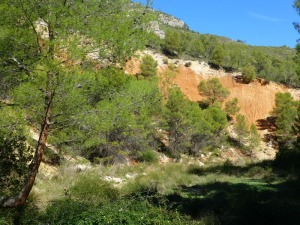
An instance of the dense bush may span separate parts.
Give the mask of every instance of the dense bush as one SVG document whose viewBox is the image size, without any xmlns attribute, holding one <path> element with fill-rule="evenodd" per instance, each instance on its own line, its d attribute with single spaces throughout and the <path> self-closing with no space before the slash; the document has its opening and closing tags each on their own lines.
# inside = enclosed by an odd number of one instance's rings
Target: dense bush
<svg viewBox="0 0 300 225">
<path fill-rule="evenodd" d="M 290 172 L 300 174 L 300 140 L 299 136 L 300 132 L 300 105 L 298 101 L 294 100 L 290 93 L 276 93 L 275 106 L 273 113 L 276 117 L 275 123 L 277 128 L 276 133 L 279 144 L 279 149 L 276 158 L 275 162 L 278 167 L 286 169 Z"/>
<path fill-rule="evenodd" d="M 142 59 L 140 67 L 141 71 L 141 75 L 145 77 L 152 77 L 156 76 L 157 72 L 157 63 L 155 59 L 150 55 L 145 55 Z"/>
<path fill-rule="evenodd" d="M 40 217 L 40 221 L 36 221 L 31 224 L 39 224 L 42 222 L 55 225 L 62 224 L 135 224 L 183 224 L 201 224 L 200 222 L 194 221 L 187 216 L 180 215 L 178 212 L 169 210 L 163 205 L 154 205 L 148 200 L 142 197 L 133 197 L 129 198 L 122 198 L 107 204 L 94 207 L 74 201 L 69 199 L 57 201 L 48 206 L 45 214 Z"/>
<path fill-rule="evenodd" d="M 205 81 L 201 81 L 198 86 L 198 90 L 200 94 L 203 94 L 206 98 L 207 103 L 211 105 L 217 102 L 221 103 L 228 97 L 230 93 L 221 83 L 218 78 L 212 78 Z"/>
<path fill-rule="evenodd" d="M 91 205 L 106 204 L 117 199 L 119 196 L 119 190 L 115 188 L 109 183 L 104 181 L 98 177 L 94 176 L 92 173 L 88 173 L 85 175 L 80 177 L 77 182 L 73 185 L 72 185 L 68 191 L 68 196 L 69 194 L 73 201 L 74 200 L 78 202 L 82 202 L 82 203 Z"/>
<path fill-rule="evenodd" d="M 225 56 L 225 52 L 224 48 L 221 45 L 217 45 L 213 51 L 212 52 L 211 59 L 211 63 L 215 64 L 213 65 L 217 67 L 222 67 L 224 64 Z"/>
<path fill-rule="evenodd" d="M 255 67 L 251 66 L 245 66 L 242 71 L 243 75 L 243 81 L 248 84 L 249 83 L 255 80 L 256 78 L 256 76 Z"/>
<path fill-rule="evenodd" d="M 28 171 L 28 165 L 31 160 L 33 152 L 33 148 L 29 146 L 26 138 L 25 120 L 21 118 L 22 112 L 15 111 L 11 108 L 5 108 L 0 107 L 0 197 L 3 196 L 8 197 L 12 196 L 23 187 Z"/>
<path fill-rule="evenodd" d="M 105 100 L 98 103 L 95 109 L 95 113 L 89 115 L 85 117 L 86 131 L 90 135 L 85 139 L 83 153 L 90 158 L 100 157 L 101 158 L 105 158 L 112 162 L 121 158 L 128 157 L 138 157 L 140 152 L 155 148 L 154 129 L 153 118 L 161 112 L 160 97 L 160 93 L 155 81 L 144 80 L 140 81 L 132 80 L 129 84 L 126 90 L 121 91 L 114 96 L 111 100 Z M 99 122 L 99 115 L 101 115 L 101 119 Z"/>
<path fill-rule="evenodd" d="M 239 99 L 235 98 L 231 100 L 226 102 L 225 105 L 224 111 L 230 116 L 230 117 L 234 115 L 240 111 L 240 107 L 238 105 L 238 100 Z"/>
<path fill-rule="evenodd" d="M 153 163 L 158 162 L 158 158 L 154 152 L 155 151 L 148 150 L 143 152 L 142 152 L 139 158 L 140 161 L 144 162 L 148 162 Z"/>
<path fill-rule="evenodd" d="M 163 45 L 163 51 L 168 55 L 173 56 L 177 56 L 181 53 L 182 45 L 179 32 L 177 31 L 167 30 L 165 36 L 165 41 Z"/>
<path fill-rule="evenodd" d="M 291 94 L 289 93 L 276 93 L 275 103 L 275 107 L 273 111 L 273 115 L 277 117 L 275 122 L 277 127 L 277 131 L 276 132 L 279 140 L 282 141 L 286 140 L 287 141 L 292 138 L 299 133 L 299 128 L 297 128 L 298 124 L 298 120 L 300 116 L 300 105 L 298 101 L 294 100 Z"/>
<path fill-rule="evenodd" d="M 218 146 L 217 142 L 213 143 L 214 137 L 217 137 L 227 124 L 227 118 L 225 113 L 218 104 L 210 105 L 207 109 L 203 110 L 199 107 L 199 105 L 186 99 L 179 88 L 172 88 L 169 94 L 169 98 L 166 104 L 164 114 L 164 118 L 166 122 L 169 135 L 168 136 L 169 145 L 168 148 L 174 157 L 179 157 L 180 153 L 188 153 L 197 154 L 207 147 L 214 145 Z M 210 142 L 206 139 L 212 140 Z"/>
<path fill-rule="evenodd" d="M 36 225 L 40 224 L 59 225 L 67 224 L 71 225 L 88 224 L 146 224 L 150 225 L 155 224 L 170 224 L 188 225 L 199 224 L 204 225 L 202 221 L 197 221 L 186 215 L 179 213 L 176 207 L 171 207 L 166 204 L 167 199 L 161 196 L 152 195 L 143 195 L 143 193 L 135 193 L 132 195 L 115 198 L 105 202 L 101 201 L 97 203 L 94 199 L 92 203 L 88 201 L 82 196 L 78 199 L 74 198 L 70 195 L 51 202 L 44 211 L 34 210 L 27 206 L 24 209 L 19 219 L 21 224 L 26 225 Z M 0 225 L 13 224 L 16 220 L 16 213 L 11 210 L 5 212 L 0 211 Z M 89 183 L 86 183 L 85 187 L 88 187 Z M 92 192 L 95 193 L 96 189 Z"/>
</svg>

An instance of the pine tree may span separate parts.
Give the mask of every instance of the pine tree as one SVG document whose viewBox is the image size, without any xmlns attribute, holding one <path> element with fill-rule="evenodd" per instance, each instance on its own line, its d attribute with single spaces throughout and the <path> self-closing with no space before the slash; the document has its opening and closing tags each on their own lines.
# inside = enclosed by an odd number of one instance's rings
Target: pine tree
<svg viewBox="0 0 300 225">
<path fill-rule="evenodd" d="M 278 93 L 276 94 L 275 103 L 275 108 L 273 111 L 273 115 L 276 116 L 277 135 L 278 135 L 280 140 L 284 141 L 288 140 L 293 137 L 296 133 L 294 128 L 297 120 L 298 114 L 299 102 L 294 100 L 290 93 Z"/>
<path fill-rule="evenodd" d="M 249 133 L 249 129 L 247 124 L 246 117 L 244 115 L 240 114 L 238 114 L 236 118 L 236 123 L 234 125 L 234 130 L 236 133 L 238 137 L 239 141 L 240 142 L 244 141 L 246 137 L 247 137 Z"/>
<path fill-rule="evenodd" d="M 248 142 L 249 140 L 249 147 L 251 152 L 254 152 L 252 151 L 260 146 L 261 139 L 256 127 L 255 124 L 252 123 L 250 127 L 249 137 Z"/>
<path fill-rule="evenodd" d="M 247 65 L 249 66 L 245 66 L 242 71 L 243 75 L 243 81 L 248 84 L 249 83 L 255 80 L 256 78 L 256 76 L 255 67 L 251 66 Z"/>
<path fill-rule="evenodd" d="M 165 116 L 169 133 L 169 148 L 174 157 L 179 157 L 179 153 L 184 153 L 189 145 L 190 129 L 191 124 L 187 116 L 188 114 L 187 109 L 189 102 L 184 96 L 179 88 L 176 87 L 169 90 L 169 97 L 165 107 Z"/>
<path fill-rule="evenodd" d="M 181 42 L 180 37 L 178 33 L 178 32 L 173 31 L 169 30 L 167 30 L 165 36 L 165 42 L 163 46 L 165 53 L 166 53 L 171 56 L 176 56 L 180 54 L 181 50 Z"/>
<path fill-rule="evenodd" d="M 238 105 L 238 99 L 236 98 L 232 99 L 231 101 L 227 101 L 225 104 L 225 108 L 224 110 L 229 116 L 233 116 L 240 111 L 240 107 Z"/>
<path fill-rule="evenodd" d="M 225 50 L 221 45 L 217 45 L 213 51 L 211 57 L 211 62 L 215 65 L 219 67 L 222 67 L 224 63 L 225 57 Z"/>
<path fill-rule="evenodd" d="M 156 60 L 150 55 L 145 55 L 142 59 L 141 66 L 140 64 L 141 74 L 145 77 L 152 77 L 156 76 L 157 72 L 157 65 L 158 65 Z"/>
<path fill-rule="evenodd" d="M 15 207 L 24 204 L 31 190 L 42 159 L 50 131 L 50 127 L 58 123 L 66 112 L 71 112 L 71 108 L 78 110 L 80 105 L 77 100 L 81 100 L 79 88 L 70 87 L 66 89 L 62 88 L 66 81 L 75 73 L 80 73 L 74 62 L 79 60 L 82 67 L 89 63 L 89 52 L 97 51 L 98 58 L 109 63 L 121 63 L 143 44 L 145 32 L 141 27 L 146 27 L 147 15 L 139 10 L 124 10 L 124 7 L 129 7 L 130 0 L 103 1 L 65 1 L 55 0 L 51 1 L 27 0 L 1 0 L 0 5 L 0 12 L 2 16 L 0 23 L 1 34 L 0 39 L 0 62 L 1 76 L 5 73 L 5 79 L 11 83 L 8 88 L 15 88 L 14 93 L 17 98 L 12 100 L 21 108 L 28 109 L 25 115 L 38 120 L 31 121 L 34 126 L 40 124 L 38 143 L 36 145 L 35 153 L 21 191 L 15 193 L 15 197 L 0 196 L 0 207 Z M 73 111 L 72 118 L 77 111 Z M 68 106 L 72 107 L 66 110 Z"/>
<path fill-rule="evenodd" d="M 218 78 L 212 78 L 206 81 L 201 81 L 199 85 L 198 84 L 198 89 L 200 93 L 205 95 L 209 104 L 214 104 L 215 102 L 219 102 L 221 103 L 228 97 L 230 93 L 220 82 Z"/>
</svg>

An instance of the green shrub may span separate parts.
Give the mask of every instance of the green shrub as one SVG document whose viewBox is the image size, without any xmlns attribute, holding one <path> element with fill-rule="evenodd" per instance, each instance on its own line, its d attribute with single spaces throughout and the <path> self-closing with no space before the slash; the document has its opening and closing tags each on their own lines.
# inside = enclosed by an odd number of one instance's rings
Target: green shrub
<svg viewBox="0 0 300 225">
<path fill-rule="evenodd" d="M 156 155 L 153 151 L 149 150 L 142 152 L 140 157 L 139 160 L 145 162 L 153 163 L 158 162 L 158 159 Z"/>
<path fill-rule="evenodd" d="M 71 224 L 78 224 L 78 223 L 82 218 L 81 214 L 82 214 L 93 209 L 92 205 L 87 204 L 80 202 L 67 198 L 66 198 L 64 199 L 63 199 L 52 202 L 52 204 L 48 206 L 45 212 L 41 217 L 39 222 L 33 223 L 34 224 L 51 224 L 56 225 Z"/>
<path fill-rule="evenodd" d="M 251 66 L 245 66 L 242 71 L 243 75 L 243 81 L 248 84 L 249 83 L 255 80 L 256 78 L 256 74 L 255 67 Z"/>
<path fill-rule="evenodd" d="M 0 209 L 0 225 L 4 225 L 13 224 L 14 214 L 14 213 L 13 209 Z"/>
<path fill-rule="evenodd" d="M 201 81 L 198 86 L 198 90 L 200 94 L 203 94 L 206 98 L 206 100 L 210 106 L 216 102 L 220 102 L 221 103 L 228 97 L 230 93 L 222 84 L 218 78 L 212 78 L 205 81 Z"/>
<path fill-rule="evenodd" d="M 240 107 L 238 105 L 238 100 L 239 99 L 235 98 L 231 100 L 226 102 L 225 105 L 224 111 L 230 116 L 232 116 L 239 112 L 240 111 Z"/>
<path fill-rule="evenodd" d="M 211 59 L 211 63 L 212 63 L 217 67 L 222 67 L 224 63 L 225 57 L 225 52 L 226 54 L 224 47 L 221 45 L 217 45 L 214 49 L 212 53 Z"/>
<path fill-rule="evenodd" d="M 140 64 L 141 74 L 145 77 L 152 77 L 156 75 L 157 73 L 157 61 L 150 55 L 145 55 L 142 59 L 141 66 Z"/>
<path fill-rule="evenodd" d="M 168 68 L 172 71 L 176 71 L 177 69 L 177 65 L 173 63 L 169 63 L 171 64 L 168 64 Z"/>
<path fill-rule="evenodd" d="M 163 50 L 165 54 L 172 56 L 178 56 L 181 50 L 182 46 L 181 40 L 180 37 L 179 32 L 168 30 L 167 29 L 165 36 L 165 42 L 163 45 Z"/>
<path fill-rule="evenodd" d="M 145 77 L 143 75 L 139 74 L 140 75 L 136 75 L 138 76 L 138 80 L 145 80 Z"/>
<path fill-rule="evenodd" d="M 98 205 L 99 204 L 104 203 L 117 199 L 119 195 L 119 191 L 115 188 L 109 183 L 105 181 L 101 180 L 101 178 L 89 173 L 88 173 L 79 178 L 79 180 L 70 188 L 69 193 L 72 199 L 82 202 L 86 202 L 85 203 Z"/>
<path fill-rule="evenodd" d="M 32 146 L 26 146 L 26 138 L 23 136 L 19 136 L 12 134 L 6 138 L 0 131 L 0 196 L 12 196 L 16 193 L 21 190 L 23 184 L 26 179 L 27 174 L 28 170 L 28 165 L 31 159 L 33 150 Z"/>
<path fill-rule="evenodd" d="M 88 205 L 84 204 L 68 199 L 58 201 L 49 206 L 44 215 L 39 222 L 34 224 L 51 224 L 55 225 L 64 224 L 137 224 L 150 224 L 148 225 L 157 224 L 202 224 L 199 222 L 193 221 L 190 217 L 181 215 L 176 211 L 169 211 L 166 206 L 159 201 L 158 205 L 153 205 L 150 200 L 143 197 L 132 197 L 118 200 L 107 204 L 101 205 L 95 208 Z"/>
</svg>

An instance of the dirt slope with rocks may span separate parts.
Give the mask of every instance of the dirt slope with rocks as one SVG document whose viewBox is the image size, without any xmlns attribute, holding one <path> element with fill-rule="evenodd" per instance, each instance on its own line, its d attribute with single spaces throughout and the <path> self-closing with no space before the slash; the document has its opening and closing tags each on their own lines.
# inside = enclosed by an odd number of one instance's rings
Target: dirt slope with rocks
<svg viewBox="0 0 300 225">
<path fill-rule="evenodd" d="M 253 123 L 258 126 L 258 121 L 266 119 L 271 113 L 275 105 L 275 94 L 279 92 L 290 92 L 296 100 L 300 100 L 300 89 L 292 89 L 276 83 L 272 82 L 265 84 L 259 79 L 249 84 L 239 83 L 233 78 L 242 74 L 238 73 L 227 73 L 222 70 L 213 70 L 208 64 L 204 62 L 167 58 L 160 54 L 148 50 L 141 53 L 139 53 L 139 58 L 134 58 L 127 63 L 125 71 L 130 74 L 135 75 L 139 73 L 140 61 L 145 54 L 151 55 L 158 63 L 158 75 L 162 81 L 161 86 L 163 94 L 165 90 L 169 87 L 176 85 L 180 88 L 185 96 L 192 101 L 201 101 L 204 97 L 199 94 L 197 87 L 201 80 L 205 80 L 214 77 L 220 78 L 221 83 L 231 92 L 227 100 L 230 100 L 237 97 L 240 108 L 240 112 L 246 116 L 249 124 Z M 274 159 L 277 151 L 269 140 L 266 142 L 262 142 L 261 151 L 257 151 L 253 157 L 256 160 Z M 221 158 L 232 161 L 236 161 L 244 160 L 242 155 L 238 149 L 230 148 L 222 152 Z M 174 75 L 169 78 L 165 78 L 166 71 L 171 70 L 168 68 L 170 64 L 176 65 L 176 70 L 173 70 Z M 260 129 L 259 131 L 262 137 L 269 134 L 269 129 Z M 164 85 L 168 86 L 163 88 L 163 84 L 165 80 L 169 80 Z M 190 63 L 190 67 L 185 67 L 186 63 Z M 167 60 L 168 64 L 165 63 Z"/>
<path fill-rule="evenodd" d="M 171 80 L 169 85 L 173 85 L 175 84 L 180 87 L 185 96 L 192 101 L 199 101 L 204 98 L 198 92 L 197 87 L 200 81 L 214 77 L 218 77 L 223 85 L 230 91 L 230 95 L 227 100 L 238 98 L 239 105 L 241 109 L 240 113 L 244 114 L 250 124 L 252 123 L 256 124 L 258 120 L 263 119 L 269 116 L 275 105 L 275 94 L 278 92 L 290 92 L 295 99 L 300 99 L 300 90 L 292 89 L 286 87 L 272 82 L 266 85 L 263 84 L 257 80 L 249 84 L 244 84 L 236 82 L 232 77 L 240 75 L 239 73 L 227 73 L 222 70 L 215 70 L 210 68 L 208 64 L 204 62 L 180 60 L 180 59 L 167 59 L 165 56 L 148 50 L 140 54 L 141 57 L 146 54 L 150 55 L 158 62 L 159 72 L 161 74 L 168 69 L 168 65 L 164 64 L 164 60 L 168 60 L 168 64 L 174 64 L 177 66 L 176 75 Z M 139 73 L 139 60 L 135 58 L 129 61 L 126 67 L 126 71 L 131 74 L 135 74 Z M 186 62 L 191 62 L 191 66 L 185 67 Z"/>
</svg>

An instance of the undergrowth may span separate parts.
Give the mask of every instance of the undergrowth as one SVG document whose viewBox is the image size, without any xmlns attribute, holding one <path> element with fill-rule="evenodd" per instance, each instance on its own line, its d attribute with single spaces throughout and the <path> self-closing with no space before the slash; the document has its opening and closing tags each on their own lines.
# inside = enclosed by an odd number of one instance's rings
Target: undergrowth
<svg viewBox="0 0 300 225">
<path fill-rule="evenodd" d="M 299 183 L 297 177 L 288 176 L 274 169 L 271 162 L 266 162 L 241 166 L 237 166 L 228 161 L 223 164 L 204 167 L 195 163 L 191 164 L 185 161 L 180 163 L 155 164 L 143 163 L 132 166 L 93 167 L 86 171 L 78 171 L 70 165 L 61 165 L 57 175 L 47 179 L 43 176 L 40 176 L 27 204 L 23 207 L 16 210 L 0 210 L 0 224 L 14 224 L 19 220 L 23 225 L 32 224 L 204 224 L 265 224 L 299 224 L 298 216 L 300 212 L 300 195 L 298 191 Z M 117 183 L 105 181 L 105 177 L 116 177 L 121 178 L 123 182 Z"/>
</svg>

